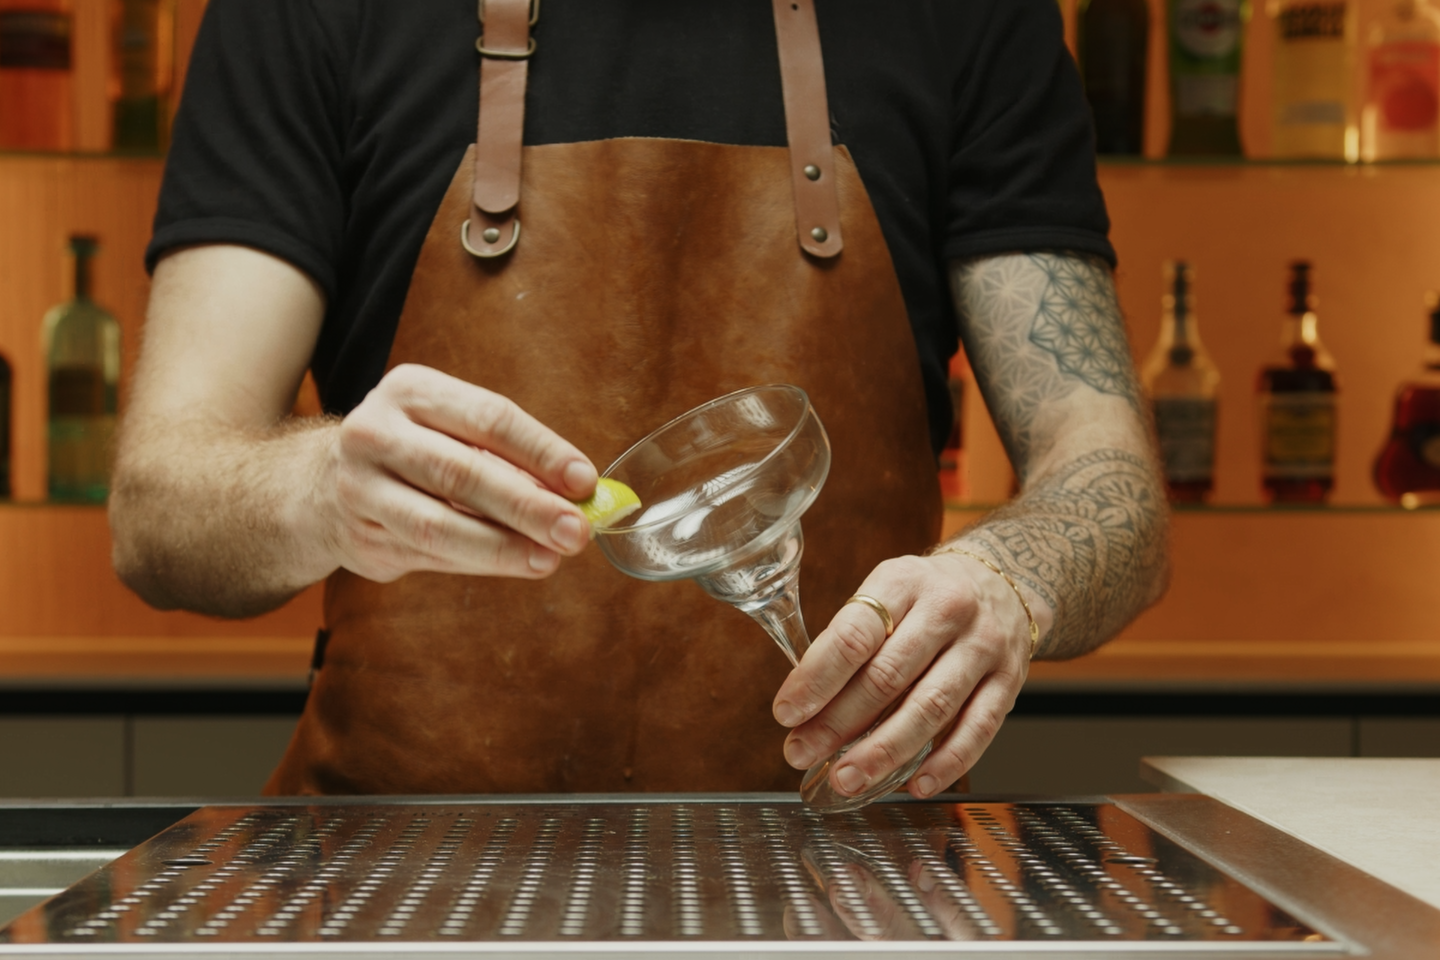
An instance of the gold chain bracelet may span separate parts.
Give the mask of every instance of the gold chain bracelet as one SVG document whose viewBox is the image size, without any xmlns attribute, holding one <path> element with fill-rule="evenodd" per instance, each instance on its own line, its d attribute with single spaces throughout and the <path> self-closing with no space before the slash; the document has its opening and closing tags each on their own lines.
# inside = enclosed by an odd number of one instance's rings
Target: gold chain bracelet
<svg viewBox="0 0 1440 960">
<path fill-rule="evenodd" d="M 959 554 L 972 558 L 1000 576 L 1012 589 L 1020 602 L 1028 620 L 1031 645 L 1030 656 L 1032 660 L 1038 648 L 1039 628 L 1029 605 L 1015 581 L 999 566 L 985 557 L 963 548 L 942 546 L 931 552 L 932 556 L 946 553 Z"/>
</svg>

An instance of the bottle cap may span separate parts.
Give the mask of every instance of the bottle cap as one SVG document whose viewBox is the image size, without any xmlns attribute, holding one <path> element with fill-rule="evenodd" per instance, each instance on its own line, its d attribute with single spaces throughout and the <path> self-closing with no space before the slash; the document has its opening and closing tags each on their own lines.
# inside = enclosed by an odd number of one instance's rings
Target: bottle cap
<svg viewBox="0 0 1440 960">
<path fill-rule="evenodd" d="M 100 243 L 97 236 L 89 234 L 72 234 L 69 239 L 69 245 L 73 254 L 77 256 L 92 256 L 98 251 Z"/>
</svg>

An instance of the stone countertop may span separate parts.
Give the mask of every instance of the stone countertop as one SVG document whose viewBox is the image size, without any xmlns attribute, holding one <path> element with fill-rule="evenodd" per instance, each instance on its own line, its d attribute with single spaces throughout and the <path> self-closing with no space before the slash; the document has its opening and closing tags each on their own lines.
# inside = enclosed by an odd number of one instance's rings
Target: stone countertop
<svg viewBox="0 0 1440 960">
<path fill-rule="evenodd" d="M 1212 796 L 1440 909 L 1440 759 L 1208 757 L 1153 757 L 1142 760 L 1141 777 L 1165 791 L 1199 793 Z"/>
</svg>

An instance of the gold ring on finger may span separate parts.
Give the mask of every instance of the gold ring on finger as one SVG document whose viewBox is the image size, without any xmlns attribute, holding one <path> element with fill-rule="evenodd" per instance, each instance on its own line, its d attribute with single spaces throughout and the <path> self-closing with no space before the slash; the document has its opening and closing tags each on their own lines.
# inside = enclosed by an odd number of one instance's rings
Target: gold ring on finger
<svg viewBox="0 0 1440 960">
<path fill-rule="evenodd" d="M 858 594 L 851 597 L 846 601 L 846 605 L 853 603 L 860 603 L 872 609 L 880 618 L 882 622 L 886 639 L 894 633 L 894 621 L 888 610 L 882 602 L 868 595 Z"/>
</svg>

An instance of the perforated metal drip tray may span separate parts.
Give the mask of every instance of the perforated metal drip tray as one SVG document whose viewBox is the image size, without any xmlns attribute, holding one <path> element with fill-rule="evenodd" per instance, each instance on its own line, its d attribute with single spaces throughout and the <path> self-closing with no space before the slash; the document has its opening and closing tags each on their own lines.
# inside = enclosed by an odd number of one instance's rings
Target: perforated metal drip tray
<svg viewBox="0 0 1440 960">
<path fill-rule="evenodd" d="M 1274 944 L 1330 952 L 1340 945 L 1109 803 L 878 804 L 856 814 L 826 818 L 793 803 L 701 802 L 661 803 L 211 807 L 193 815 L 10 926 L 2 936 L 8 942 L 124 943 L 508 941 L 989 940 Z"/>
<path fill-rule="evenodd" d="M 1190 952 L 1205 943 L 1224 953 L 1336 954 L 1348 948 L 1110 802 L 881 803 L 855 814 L 825 818 L 789 801 L 704 799 L 676 802 L 494 802 L 455 804 L 216 806 L 199 811 L 0 931 L 0 954 L 20 945 L 185 945 L 191 950 L 291 944 L 496 945 L 521 943 L 646 945 L 746 941 L 823 942 L 865 940 L 1005 942 Z"/>
</svg>

